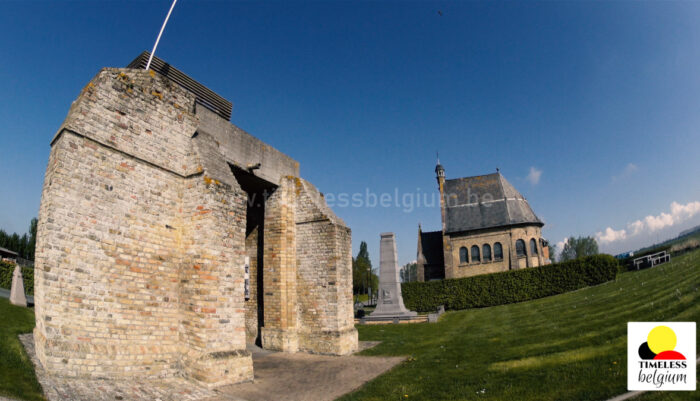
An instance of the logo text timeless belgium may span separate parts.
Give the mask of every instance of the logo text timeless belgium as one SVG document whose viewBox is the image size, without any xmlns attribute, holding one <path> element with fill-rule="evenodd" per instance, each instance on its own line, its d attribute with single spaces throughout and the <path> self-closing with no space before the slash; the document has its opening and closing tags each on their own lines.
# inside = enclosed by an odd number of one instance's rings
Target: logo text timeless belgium
<svg viewBox="0 0 700 401">
<path fill-rule="evenodd" d="M 696 387 L 696 322 L 628 322 L 628 390 L 655 390 L 659 391 L 670 390 L 679 390 L 694 391 Z"/>
</svg>

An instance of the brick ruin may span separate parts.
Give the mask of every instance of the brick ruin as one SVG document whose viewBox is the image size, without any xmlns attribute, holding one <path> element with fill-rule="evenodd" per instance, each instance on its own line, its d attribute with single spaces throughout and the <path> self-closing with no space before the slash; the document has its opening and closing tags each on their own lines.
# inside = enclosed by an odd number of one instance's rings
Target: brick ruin
<svg viewBox="0 0 700 401">
<path fill-rule="evenodd" d="M 85 86 L 53 139 L 40 206 L 36 258 L 36 327 L 34 333 L 37 355 L 48 372 L 66 376 L 115 378 L 184 376 L 210 387 L 253 379 L 253 364 L 245 344 L 255 342 L 269 350 L 346 355 L 357 349 L 357 332 L 353 326 L 350 229 L 327 207 L 320 191 L 299 176 L 299 163 L 230 123 L 201 102 L 197 95 L 163 75 L 140 69 L 105 68 Z"/>
</svg>

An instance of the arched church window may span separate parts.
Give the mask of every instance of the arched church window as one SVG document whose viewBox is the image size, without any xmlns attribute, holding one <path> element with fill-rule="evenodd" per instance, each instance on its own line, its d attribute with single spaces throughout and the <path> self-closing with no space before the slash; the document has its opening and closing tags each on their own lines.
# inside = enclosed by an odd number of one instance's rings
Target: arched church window
<svg viewBox="0 0 700 401">
<path fill-rule="evenodd" d="M 459 252 L 460 262 L 461 264 L 465 264 L 468 263 L 468 252 L 466 247 L 461 247 Z"/>
<path fill-rule="evenodd" d="M 516 253 L 518 257 L 522 257 L 526 256 L 526 248 L 524 240 L 520 239 L 519 238 L 516 242 Z"/>
<path fill-rule="evenodd" d="M 538 254 L 537 247 L 537 243 L 535 239 L 534 238 L 530 240 L 531 254 L 532 255 L 536 255 Z"/>
<path fill-rule="evenodd" d="M 486 262 L 490 262 L 491 260 L 491 246 L 488 244 L 484 244 L 482 248 L 483 261 Z"/>
<path fill-rule="evenodd" d="M 478 246 L 475 245 L 471 247 L 471 251 L 472 257 L 471 261 L 474 262 L 480 262 L 480 251 Z"/>
<path fill-rule="evenodd" d="M 494 245 L 494 259 L 497 260 L 502 260 L 503 258 L 503 253 L 502 246 L 500 242 L 496 242 Z"/>
</svg>

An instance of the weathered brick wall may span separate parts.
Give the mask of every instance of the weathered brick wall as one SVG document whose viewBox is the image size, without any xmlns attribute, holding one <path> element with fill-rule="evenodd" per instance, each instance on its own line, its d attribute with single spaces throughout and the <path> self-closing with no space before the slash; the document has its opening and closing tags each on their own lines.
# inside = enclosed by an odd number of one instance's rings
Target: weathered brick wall
<svg viewBox="0 0 700 401">
<path fill-rule="evenodd" d="M 197 172 L 199 168 L 189 140 L 199 124 L 194 112 L 194 96 L 182 88 L 157 74 L 150 72 L 125 69 L 105 68 L 86 86 L 71 107 L 70 111 L 57 135 L 64 129 L 67 129 L 128 154 L 183 176 Z"/>
<path fill-rule="evenodd" d="M 116 374 L 139 375 L 172 375 L 179 361 L 178 268 L 181 262 L 178 251 L 180 218 L 178 212 L 182 191 L 182 174 L 197 169 L 191 154 L 182 151 L 196 125 L 196 118 L 188 110 L 194 101 L 186 92 L 173 90 L 171 94 L 152 94 L 164 83 L 146 73 L 129 76 L 118 70 L 106 69 L 88 84 L 72 107 L 64 125 L 54 140 L 44 185 L 38 230 L 36 300 L 37 327 L 35 331 L 38 355 L 48 370 L 68 375 L 108 376 Z M 135 145 L 141 139 L 159 144 L 157 152 Z"/>
<path fill-rule="evenodd" d="M 193 96 L 159 76 L 143 71 L 105 69 L 92 80 L 74 103 L 63 127 L 54 139 L 42 197 L 37 242 L 37 327 L 35 331 L 38 354 L 48 371 L 75 376 L 174 375 L 184 365 L 185 373 L 210 385 L 252 378 L 252 364 L 244 349 L 241 272 L 245 213 L 243 193 L 206 175 L 191 139 L 197 128 Z"/>
<path fill-rule="evenodd" d="M 184 375 L 210 387 L 252 379 L 252 360 L 246 349 L 246 331 L 257 330 L 257 304 L 244 301 L 244 258 L 251 255 L 251 299 L 256 300 L 257 234 L 246 237 L 246 194 L 231 171 L 230 155 L 238 156 L 198 124 L 193 95 L 158 75 L 141 70 L 103 69 L 82 91 L 54 139 L 45 178 L 38 225 L 35 286 L 36 320 L 35 338 L 38 357 L 49 372 L 63 375 L 104 377 Z M 264 318 L 262 341 L 266 348 L 294 352 L 299 349 L 343 355 L 357 348 L 357 334 L 352 323 L 350 231 L 328 208 L 314 187 L 297 177 L 285 176 L 267 203 L 264 218 L 263 280 Z M 271 160 L 265 174 L 275 176 L 284 171 L 299 171 L 295 161 L 239 133 L 238 138 Z"/>
<path fill-rule="evenodd" d="M 317 353 L 343 355 L 357 350 L 357 332 L 353 325 L 351 247 L 350 230 L 327 206 L 319 192 L 309 183 L 297 177 L 285 177 L 269 199 L 266 206 L 264 233 L 265 248 L 264 281 L 264 326 L 262 330 L 262 347 L 290 352 L 300 350 Z"/>
<path fill-rule="evenodd" d="M 246 254 L 249 258 L 249 264 L 250 268 L 249 272 L 250 282 L 249 280 L 250 295 L 249 299 L 245 302 L 246 338 L 248 343 L 254 343 L 258 335 L 258 259 L 258 239 L 259 241 L 258 229 L 254 229 L 246 238 Z"/>
<path fill-rule="evenodd" d="M 205 170 L 204 175 L 190 178 L 185 186 L 183 208 L 183 248 L 184 253 L 180 276 L 181 342 L 185 348 L 183 360 L 185 374 L 201 382 L 211 386 L 252 379 L 252 360 L 245 348 L 244 276 L 246 195 L 237 185 L 233 187 L 209 176 Z"/>
<path fill-rule="evenodd" d="M 178 323 L 177 267 L 179 262 L 177 234 L 165 226 L 178 226 L 174 208 L 178 203 L 178 179 L 166 172 L 146 167 L 124 155 L 108 150 L 88 139 L 66 132 L 54 145 L 43 198 L 50 201 L 42 202 L 36 266 L 36 304 L 38 353 L 48 370 L 77 375 L 106 375 L 120 371 L 140 357 L 139 367 L 129 370 L 130 374 L 153 373 L 171 374 L 177 361 Z M 44 351 L 44 341 L 50 349 Z"/>
<path fill-rule="evenodd" d="M 318 190 L 305 180 L 297 179 L 295 183 L 296 203 L 297 268 L 297 284 L 299 308 L 299 346 L 301 350 L 317 353 L 332 354 L 347 354 L 357 350 L 357 333 L 354 327 L 352 300 L 352 265 L 350 229 L 327 206 Z"/>
<path fill-rule="evenodd" d="M 261 333 L 263 348 L 295 353 L 298 349 L 298 339 L 297 332 L 298 326 L 296 278 L 297 272 L 296 253 L 295 206 L 295 177 L 286 177 L 281 180 L 279 187 L 268 199 L 265 209 L 264 236 L 265 245 L 264 250 L 264 277 L 263 281 L 264 301 L 264 326 Z"/>
</svg>

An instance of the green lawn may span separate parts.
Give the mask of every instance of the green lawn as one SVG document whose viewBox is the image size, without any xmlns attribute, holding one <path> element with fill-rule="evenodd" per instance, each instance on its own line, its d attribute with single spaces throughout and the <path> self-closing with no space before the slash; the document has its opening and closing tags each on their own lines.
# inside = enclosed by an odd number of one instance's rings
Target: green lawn
<svg viewBox="0 0 700 401">
<path fill-rule="evenodd" d="M 36 379 L 32 364 L 18 339 L 18 334 L 30 332 L 34 329 L 35 321 L 33 309 L 18 307 L 10 304 L 8 300 L 0 297 L 0 395 L 27 400 L 44 400 L 40 386 Z"/>
<path fill-rule="evenodd" d="M 657 268 L 621 274 L 616 281 L 570 293 L 518 304 L 446 313 L 437 324 L 358 326 L 361 340 L 381 340 L 381 345 L 362 353 L 365 355 L 409 355 L 409 360 L 355 392 L 345 396 L 341 400 L 404 400 L 409 399 L 442 400 L 468 399 L 481 400 L 604 400 L 626 391 L 626 322 L 631 321 L 698 321 L 700 317 L 700 251 L 693 251 Z M 697 392 L 666 393 L 660 394 L 644 394 L 641 400 L 677 400 L 699 398 Z"/>
</svg>

